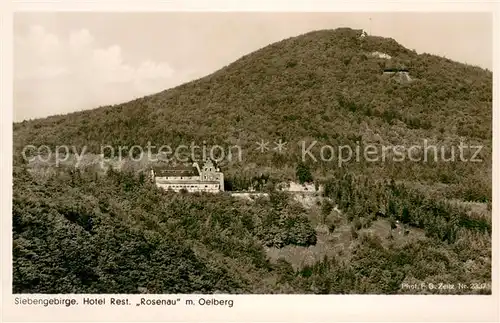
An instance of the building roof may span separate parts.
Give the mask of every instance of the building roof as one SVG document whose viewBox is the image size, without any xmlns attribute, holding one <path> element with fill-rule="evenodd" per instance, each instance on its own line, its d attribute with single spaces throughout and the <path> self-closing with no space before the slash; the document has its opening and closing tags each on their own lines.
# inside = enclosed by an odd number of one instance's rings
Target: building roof
<svg viewBox="0 0 500 323">
<path fill-rule="evenodd" d="M 184 184 L 200 185 L 209 184 L 220 184 L 220 182 L 216 181 L 210 181 L 192 180 L 189 179 L 185 180 L 156 180 L 156 183 L 159 184 L 173 184 L 171 185 Z"/>
<path fill-rule="evenodd" d="M 384 72 L 391 72 L 395 73 L 400 72 L 409 72 L 409 70 L 405 68 L 386 68 L 385 67 Z"/>
<path fill-rule="evenodd" d="M 195 166 L 191 165 L 172 165 L 167 164 L 163 165 L 156 165 L 151 168 L 154 172 L 155 176 L 164 177 L 181 177 L 199 176 L 198 170 Z"/>
</svg>

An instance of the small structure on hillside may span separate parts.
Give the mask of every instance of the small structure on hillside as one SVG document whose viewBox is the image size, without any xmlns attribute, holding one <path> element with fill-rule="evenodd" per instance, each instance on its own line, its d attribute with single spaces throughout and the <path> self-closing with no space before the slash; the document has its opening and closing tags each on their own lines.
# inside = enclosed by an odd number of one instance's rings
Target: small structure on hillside
<svg viewBox="0 0 500 323">
<path fill-rule="evenodd" d="M 370 55 L 374 57 L 385 59 L 389 59 L 393 58 L 391 56 L 387 54 L 382 52 L 375 51 L 370 54 Z"/>
<path fill-rule="evenodd" d="M 383 70 L 383 75 L 388 76 L 395 79 L 397 81 L 401 83 L 408 83 L 412 81 L 412 80 L 409 74 L 409 70 L 405 68 L 387 68 Z"/>
<path fill-rule="evenodd" d="M 276 190 L 280 191 L 295 192 L 303 192 L 310 193 L 321 192 L 323 191 L 323 187 L 322 185 L 318 185 L 315 183 L 306 183 L 302 184 L 290 181 L 286 182 L 278 183 Z"/>
<path fill-rule="evenodd" d="M 202 168 L 195 162 L 190 165 L 182 165 L 178 166 L 166 165 L 155 165 L 150 170 L 151 178 L 157 186 L 166 190 L 170 189 L 177 192 L 184 190 L 191 192 L 211 192 L 216 193 L 224 190 L 224 179 L 223 174 L 211 160 L 206 160 Z"/>
</svg>

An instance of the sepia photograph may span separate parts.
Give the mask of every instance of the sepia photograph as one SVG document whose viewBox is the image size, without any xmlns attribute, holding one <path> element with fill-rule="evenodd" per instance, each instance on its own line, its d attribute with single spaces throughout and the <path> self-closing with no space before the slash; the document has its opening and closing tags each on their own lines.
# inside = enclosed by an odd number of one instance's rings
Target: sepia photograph
<svg viewBox="0 0 500 323">
<path fill-rule="evenodd" d="M 179 305 L 233 307 L 232 295 L 457 295 L 492 296 L 492 262 L 493 13 L 485 12 L 44 12 L 17 12 L 13 15 L 12 170 L 12 284 L 10 288 L 16 304 L 109 305 L 156 306 Z M 194 300 L 168 295 L 204 295 Z M 60 298 L 69 295 L 86 294 L 83 299 Z M 122 294 L 116 299 L 106 294 Z"/>
</svg>

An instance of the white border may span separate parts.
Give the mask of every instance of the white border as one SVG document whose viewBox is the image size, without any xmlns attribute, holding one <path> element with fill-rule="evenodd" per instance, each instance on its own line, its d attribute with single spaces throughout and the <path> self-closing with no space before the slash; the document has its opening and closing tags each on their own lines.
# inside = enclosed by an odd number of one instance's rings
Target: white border
<svg viewBox="0 0 500 323">
<path fill-rule="evenodd" d="M 14 11 L 221 11 L 246 11 L 317 12 L 332 11 L 355 12 L 417 11 L 448 12 L 494 12 L 494 31 L 500 30 L 498 16 L 500 4 L 496 2 L 437 1 L 421 2 L 409 1 L 387 2 L 362 1 L 336 2 L 328 1 L 266 0 L 234 1 L 227 0 L 183 1 L 112 1 L 31 1 L 1 2 L 0 38 L 1 72 L 0 82 L 2 89 L 0 100 L 3 114 L 1 119 L 2 143 L 0 166 L 2 174 L 1 204 L 2 210 L 2 279 L 2 321 L 51 321 L 55 322 L 88 321 L 206 321 L 310 321 L 451 321 L 455 322 L 474 321 L 499 321 L 498 266 L 498 204 L 500 191 L 493 186 L 493 233 L 493 296 L 352 296 L 330 295 L 326 296 L 254 295 L 234 295 L 235 305 L 232 309 L 200 309 L 186 311 L 181 309 L 139 308 L 115 309 L 107 307 L 44 308 L 34 307 L 17 307 L 13 305 L 11 292 L 12 270 L 11 208 L 12 204 L 12 105 L 12 24 Z M 493 69 L 494 83 L 493 132 L 495 139 L 499 125 L 497 120 L 498 98 L 498 32 L 495 32 Z M 493 160 L 498 158 L 499 143 L 493 140 Z M 493 167 L 493 179 L 498 180 L 498 170 Z"/>
<path fill-rule="evenodd" d="M 14 1 L 13 10 L 18 11 L 139 11 L 225 11 L 232 12 L 236 11 L 243 12 L 336 12 L 386 12 L 390 11 L 451 12 L 492 12 L 497 5 L 496 1 L 413 1 L 406 0 L 392 1 L 370 1 L 362 0 L 342 1 L 320 0 L 255 0 L 251 1 L 237 0 L 185 0 L 179 1 L 157 0 L 111 0 L 95 1 L 67 0 L 37 1 L 20 0 Z"/>
</svg>

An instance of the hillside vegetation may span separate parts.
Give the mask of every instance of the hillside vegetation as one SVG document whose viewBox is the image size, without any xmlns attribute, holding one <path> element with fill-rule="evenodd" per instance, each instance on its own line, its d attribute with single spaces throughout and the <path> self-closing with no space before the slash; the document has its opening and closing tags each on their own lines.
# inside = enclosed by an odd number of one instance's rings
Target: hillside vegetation
<svg viewBox="0 0 500 323">
<path fill-rule="evenodd" d="M 203 142 L 225 146 L 240 145 L 244 154 L 242 162 L 234 161 L 227 166 L 225 172 L 241 174 L 249 168 L 260 169 L 265 166 L 279 171 L 293 169 L 300 155 L 299 142 L 306 141 L 308 146 L 313 140 L 334 146 L 363 144 L 422 145 L 423 140 L 448 147 L 458 145 L 462 139 L 467 144 L 482 144 L 481 164 L 460 162 L 432 163 L 401 162 L 395 163 L 363 163 L 351 162 L 344 166 L 396 178 L 461 185 L 465 179 L 477 188 L 483 187 L 490 188 L 491 158 L 492 72 L 428 54 L 419 55 L 403 47 L 393 40 L 374 36 L 360 38 L 361 30 L 342 29 L 317 31 L 275 43 L 248 55 L 208 76 L 163 92 L 122 104 L 14 124 L 14 144 L 17 154 L 23 145 L 76 146 L 79 152 L 85 146 L 88 152 L 101 153 L 101 145 L 146 147 L 149 141 L 155 146 L 168 145 L 175 147 L 193 142 L 201 146 Z M 413 82 L 401 84 L 381 74 L 386 66 L 404 66 L 409 69 Z M 271 142 L 281 140 L 288 142 L 286 154 L 271 153 L 261 154 L 255 150 L 255 143 L 263 139 Z M 338 166 L 336 162 L 316 162 L 310 164 L 321 177 Z M 376 51 L 391 55 L 391 60 L 369 55 Z"/>
<path fill-rule="evenodd" d="M 263 248 L 294 246 L 305 248 L 316 244 L 317 235 L 308 218 L 308 212 L 284 192 L 271 192 L 270 199 L 242 200 L 227 195 L 167 193 L 146 180 L 144 176 L 112 171 L 103 177 L 72 170 L 60 171 L 44 177 L 36 176 L 21 169 L 15 172 L 13 206 L 13 288 L 16 293 L 210 293 L 218 292 L 235 293 L 491 293 L 491 219 L 477 214 L 469 214 L 463 208 L 435 200 L 418 192 L 393 183 L 375 183 L 368 179 L 360 180 L 349 174 L 340 175 L 340 181 L 329 181 L 324 194 L 344 210 L 345 220 L 351 227 L 352 240 L 350 248 L 337 256 L 325 257 L 312 264 L 303 264 L 295 269 L 286 258 L 271 262 Z M 417 239 L 396 242 L 393 236 L 382 237 L 361 232 L 380 219 L 396 221 L 425 230 L 425 235 Z M 402 284 L 443 283 L 482 286 L 475 289 L 447 290 L 410 290 Z M 338 219 L 333 218 L 327 225 L 334 232 Z M 330 218 L 331 208 L 326 204 L 324 215 Z"/>
<path fill-rule="evenodd" d="M 342 28 L 317 31 L 274 43 L 248 55 L 210 75 L 174 88 L 126 103 L 14 124 L 14 175 L 13 218 L 14 291 L 50 293 L 135 293 L 146 290 L 152 293 L 228 292 L 233 293 L 491 293 L 490 286 L 472 290 L 406 290 L 401 284 L 438 282 L 490 284 L 491 276 L 491 163 L 492 72 L 429 54 L 418 54 L 390 39 L 372 36 L 360 37 L 362 31 Z M 251 187 L 271 192 L 269 199 L 239 200 L 227 194 L 176 194 L 156 189 L 142 173 L 110 170 L 104 174 L 88 168 L 34 166 L 20 158 L 25 145 L 74 146 L 80 152 L 99 154 L 103 145 L 147 147 L 148 142 L 155 146 L 201 144 L 242 147 L 243 159 L 221 162 L 228 189 L 243 190 Z M 273 192 L 275 185 L 284 180 L 313 181 L 326 187 L 318 207 L 332 235 L 341 223 L 351 226 L 349 252 L 295 268 L 285 259 L 271 262 L 264 248 L 309 247 L 317 243 L 317 231 L 311 221 L 311 213 L 284 192 Z M 463 144 L 483 147 L 477 157 L 482 162 L 446 161 L 351 161 L 340 166 L 335 161 L 301 160 L 300 141 L 317 142 L 314 155 L 323 144 L 335 147 L 342 145 L 421 145 L 424 138 L 430 144 L 453 147 Z M 396 243 L 391 235 L 383 237 L 365 233 L 377 221 L 397 222 L 423 233 L 421 238 Z M 273 142 L 287 141 L 287 151 L 260 153 L 255 147 L 262 140 Z M 401 82 L 382 73 L 385 68 L 408 69 L 412 82 Z M 462 202 L 484 203 L 487 211 L 478 214 Z M 333 215 L 335 204 L 342 212 L 342 220 Z M 375 56 L 373 51 L 390 55 L 391 59 Z"/>
</svg>

